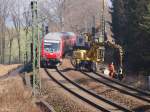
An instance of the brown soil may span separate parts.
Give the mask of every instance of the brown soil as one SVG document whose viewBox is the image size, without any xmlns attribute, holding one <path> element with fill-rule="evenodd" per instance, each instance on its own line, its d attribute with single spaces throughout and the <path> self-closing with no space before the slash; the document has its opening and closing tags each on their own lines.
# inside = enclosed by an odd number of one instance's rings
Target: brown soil
<svg viewBox="0 0 150 112">
<path fill-rule="evenodd" d="M 3 75 L 8 73 L 10 71 L 20 66 L 22 64 L 18 64 L 8 65 L 4 65 L 0 64 L 0 76 L 4 76 Z"/>
<path fill-rule="evenodd" d="M 139 101 L 141 100 L 136 100 L 133 98 L 127 95 L 123 95 L 123 94 L 116 90 L 114 90 L 102 84 L 98 83 L 97 83 L 93 80 L 90 79 L 85 76 L 81 75 L 81 73 L 77 71 L 69 70 L 72 69 L 72 65 L 71 65 L 69 60 L 65 59 L 64 58 L 64 62 L 62 66 L 60 67 L 65 74 L 73 80 L 82 85 L 96 92 L 97 93 L 102 95 L 107 98 L 119 103 L 124 106 L 125 105 L 126 105 L 130 108 L 132 109 L 134 108 L 138 108 L 139 106 L 143 106 L 143 102 Z"/>
<path fill-rule="evenodd" d="M 28 89 L 24 87 L 24 85 L 22 81 L 22 78 L 20 76 L 16 76 L 14 77 L 10 77 L 6 79 L 2 80 L 0 80 L 0 86 L 1 84 L 0 89 L 0 112 L 40 112 L 40 111 L 33 102 L 32 99 L 32 94 L 31 90 Z"/>
</svg>

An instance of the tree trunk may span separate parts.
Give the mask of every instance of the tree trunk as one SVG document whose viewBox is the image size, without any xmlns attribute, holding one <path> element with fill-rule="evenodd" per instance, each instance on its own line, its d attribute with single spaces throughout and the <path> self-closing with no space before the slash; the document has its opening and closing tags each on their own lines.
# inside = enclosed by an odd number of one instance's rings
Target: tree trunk
<svg viewBox="0 0 150 112">
<path fill-rule="evenodd" d="M 26 29 L 26 44 L 25 42 L 26 46 L 26 52 L 25 56 L 26 54 L 26 59 L 25 63 L 29 62 L 28 61 L 28 44 L 27 43 L 28 31 Z"/>
<path fill-rule="evenodd" d="M 2 36 L 0 34 L 0 63 L 2 63 Z"/>
<path fill-rule="evenodd" d="M 11 54 L 12 50 L 12 44 L 13 40 L 14 39 L 10 40 L 10 47 L 9 52 L 10 50 L 9 59 L 9 64 L 11 64 L 11 58 L 12 52 Z"/>
<path fill-rule="evenodd" d="M 2 29 L 2 64 L 6 63 L 5 62 L 5 28 L 3 27 L 5 27 L 3 22 Z"/>
<path fill-rule="evenodd" d="M 61 15 L 60 20 L 61 31 L 64 32 L 64 19 Z"/>
<path fill-rule="evenodd" d="M 21 61 L 21 46 L 20 39 L 20 35 L 18 38 L 18 46 L 19 50 L 18 48 L 19 60 L 19 64 Z"/>
</svg>

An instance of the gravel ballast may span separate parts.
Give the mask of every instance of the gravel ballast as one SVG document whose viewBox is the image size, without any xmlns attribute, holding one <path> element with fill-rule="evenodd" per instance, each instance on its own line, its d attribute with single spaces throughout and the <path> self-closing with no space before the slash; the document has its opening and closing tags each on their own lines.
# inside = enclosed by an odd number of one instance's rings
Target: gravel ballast
<svg viewBox="0 0 150 112">
<path fill-rule="evenodd" d="M 71 65 L 69 60 L 65 58 L 64 63 L 61 67 L 58 67 L 63 71 L 66 76 L 72 80 L 73 80 L 77 83 L 97 93 L 98 94 L 99 94 L 113 101 L 118 103 L 119 104 L 124 106 L 125 105 L 129 108 L 134 110 L 135 109 L 140 107 L 144 107 L 142 106 L 147 105 L 146 103 L 142 101 L 128 95 L 126 95 L 122 93 L 117 90 L 111 88 L 103 84 L 99 83 L 98 83 L 95 81 L 91 79 L 77 71 L 74 71 L 72 65 Z"/>
<path fill-rule="evenodd" d="M 42 93 L 45 97 L 45 99 L 49 104 L 53 106 L 54 110 L 57 112 L 97 112 L 99 111 L 95 109 L 88 105 L 84 102 L 80 100 L 79 99 L 68 92 L 55 83 L 50 79 L 46 76 L 45 78 L 43 76 L 42 80 Z M 42 71 L 42 76 L 45 74 L 46 75 L 44 72 L 44 70 L 40 70 Z"/>
</svg>

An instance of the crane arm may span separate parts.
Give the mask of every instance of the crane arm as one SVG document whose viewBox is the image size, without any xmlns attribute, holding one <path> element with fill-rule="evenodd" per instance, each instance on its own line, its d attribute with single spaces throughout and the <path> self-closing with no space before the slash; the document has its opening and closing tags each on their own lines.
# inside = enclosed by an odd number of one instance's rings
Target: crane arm
<svg viewBox="0 0 150 112">
<path fill-rule="evenodd" d="M 117 53 L 118 57 L 114 57 L 118 60 L 119 64 L 119 71 L 122 72 L 123 62 L 122 63 L 123 59 L 123 48 L 119 45 L 109 41 L 106 41 L 105 44 L 112 48 L 117 50 L 118 52 L 117 51 L 118 55 Z"/>
</svg>

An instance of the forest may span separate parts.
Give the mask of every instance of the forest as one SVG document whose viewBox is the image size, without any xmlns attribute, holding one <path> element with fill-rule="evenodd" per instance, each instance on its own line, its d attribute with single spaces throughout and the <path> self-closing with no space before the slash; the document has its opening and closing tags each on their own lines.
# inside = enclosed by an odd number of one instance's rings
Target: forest
<svg viewBox="0 0 150 112">
<path fill-rule="evenodd" d="M 110 13 L 105 13 L 106 19 L 111 19 L 110 27 L 112 31 L 112 35 L 116 42 L 122 46 L 124 51 L 124 65 L 126 70 L 137 71 L 143 71 L 147 73 L 150 72 L 150 44 L 149 46 L 150 40 L 150 0 L 112 0 L 112 7 L 106 6 L 106 10 Z M 18 63 L 22 63 L 30 60 L 30 55 L 31 29 L 31 19 L 30 0 L 0 0 L 0 63 L 5 64 Z M 38 9 L 39 23 L 40 25 L 47 24 L 50 32 L 59 31 L 72 31 L 78 33 L 85 31 L 89 31 L 93 24 L 93 17 L 95 17 L 95 22 L 97 26 L 100 25 L 101 14 L 102 4 L 102 0 L 46 0 L 42 1 L 39 0 L 38 5 Z M 107 16 L 111 13 L 112 17 Z"/>
<path fill-rule="evenodd" d="M 123 48 L 125 53 L 124 58 L 124 64 L 127 70 L 135 71 L 137 72 L 142 71 L 145 73 L 149 73 L 150 71 L 150 44 L 149 46 L 150 40 L 150 1 L 148 0 L 113 0 L 113 2 L 112 0 L 113 6 L 112 11 L 113 9 L 112 18 L 112 30 L 114 34 L 114 37 L 119 44 L 122 45 Z"/>
</svg>

